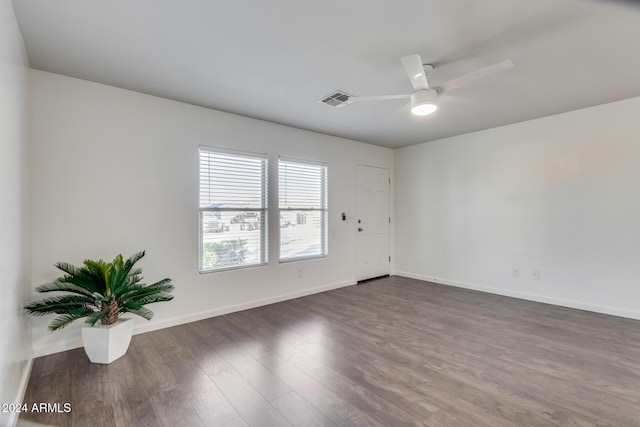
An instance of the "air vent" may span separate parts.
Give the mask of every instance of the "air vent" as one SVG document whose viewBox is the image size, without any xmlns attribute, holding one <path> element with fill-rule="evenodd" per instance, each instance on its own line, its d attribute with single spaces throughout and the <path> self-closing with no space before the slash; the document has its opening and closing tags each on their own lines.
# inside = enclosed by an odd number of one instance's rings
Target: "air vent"
<svg viewBox="0 0 640 427">
<path fill-rule="evenodd" d="M 319 102 L 332 106 L 339 108 L 345 106 L 347 102 L 352 96 L 342 91 L 337 91 L 326 96 L 322 98 Z"/>
</svg>

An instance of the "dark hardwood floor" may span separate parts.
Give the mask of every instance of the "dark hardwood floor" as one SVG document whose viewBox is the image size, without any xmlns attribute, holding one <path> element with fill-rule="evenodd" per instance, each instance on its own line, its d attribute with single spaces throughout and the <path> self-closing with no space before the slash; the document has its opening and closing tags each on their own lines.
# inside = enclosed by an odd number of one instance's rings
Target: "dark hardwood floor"
<svg viewBox="0 0 640 427">
<path fill-rule="evenodd" d="M 640 321 L 614 317 L 476 292 L 398 277 L 389 277 L 342 289 L 140 335 L 134 336 L 127 355 L 110 365 L 91 365 L 81 349 L 35 359 L 25 402 L 71 402 L 71 413 L 25 414 L 20 419 L 59 426 L 343 426 L 589 426 L 640 426 Z"/>
</svg>

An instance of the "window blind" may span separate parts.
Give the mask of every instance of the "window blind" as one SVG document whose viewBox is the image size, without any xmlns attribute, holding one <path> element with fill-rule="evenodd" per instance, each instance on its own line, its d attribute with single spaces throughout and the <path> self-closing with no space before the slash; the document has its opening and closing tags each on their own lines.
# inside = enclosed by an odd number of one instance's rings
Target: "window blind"
<svg viewBox="0 0 640 427">
<path fill-rule="evenodd" d="M 199 199 L 200 221 L 200 271 L 207 271 L 263 264 L 267 263 L 267 157 L 256 154 L 219 151 L 206 147 L 200 147 L 200 184 Z"/>
<path fill-rule="evenodd" d="M 280 261 L 287 261 L 299 259 L 327 256 L 327 215 L 328 211 L 327 200 L 327 166 L 322 164 L 313 164 L 280 158 L 279 163 L 279 203 L 280 225 Z"/>
</svg>

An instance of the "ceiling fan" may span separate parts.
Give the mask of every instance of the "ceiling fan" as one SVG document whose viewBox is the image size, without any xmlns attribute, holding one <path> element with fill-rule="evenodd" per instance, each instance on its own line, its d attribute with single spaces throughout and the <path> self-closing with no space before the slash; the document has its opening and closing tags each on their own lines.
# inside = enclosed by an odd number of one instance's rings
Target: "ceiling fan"
<svg viewBox="0 0 640 427">
<path fill-rule="evenodd" d="M 456 89 L 473 81 L 494 73 L 505 71 L 514 67 L 513 61 L 509 59 L 497 63 L 474 71 L 451 80 L 435 88 L 430 86 L 426 74 L 435 68 L 429 64 L 423 64 L 421 57 L 417 54 L 414 55 L 406 56 L 401 59 L 406 73 L 413 87 L 413 92 L 409 94 L 370 96 L 349 96 L 344 103 L 349 104 L 361 102 L 395 100 L 398 99 L 410 99 L 411 110 L 412 114 L 419 116 L 425 116 L 431 114 L 437 110 L 438 106 L 436 101 L 439 96 L 444 93 Z"/>
</svg>

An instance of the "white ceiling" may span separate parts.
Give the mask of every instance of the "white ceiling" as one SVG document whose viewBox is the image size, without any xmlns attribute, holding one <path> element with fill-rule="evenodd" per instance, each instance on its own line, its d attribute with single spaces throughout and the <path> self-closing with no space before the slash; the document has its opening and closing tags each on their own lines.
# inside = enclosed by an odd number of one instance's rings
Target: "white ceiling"
<svg viewBox="0 0 640 427">
<path fill-rule="evenodd" d="M 326 0 L 313 2 L 284 0 L 254 1 L 160 0 L 13 0 L 13 4 L 33 69 L 48 71 L 292 126 L 389 147 L 404 146 L 619 100 L 640 95 L 640 9 L 631 3 L 590 0 Z M 400 101 L 355 104 L 339 109 L 316 102 L 337 88 L 360 96 L 411 92 L 411 87 L 399 58 L 416 53 L 436 67 L 429 80 L 435 85 L 472 70 L 511 58 L 516 68 L 474 82 L 450 94 L 457 98 L 442 98 L 437 113 L 423 118 L 412 117 Z"/>
</svg>

